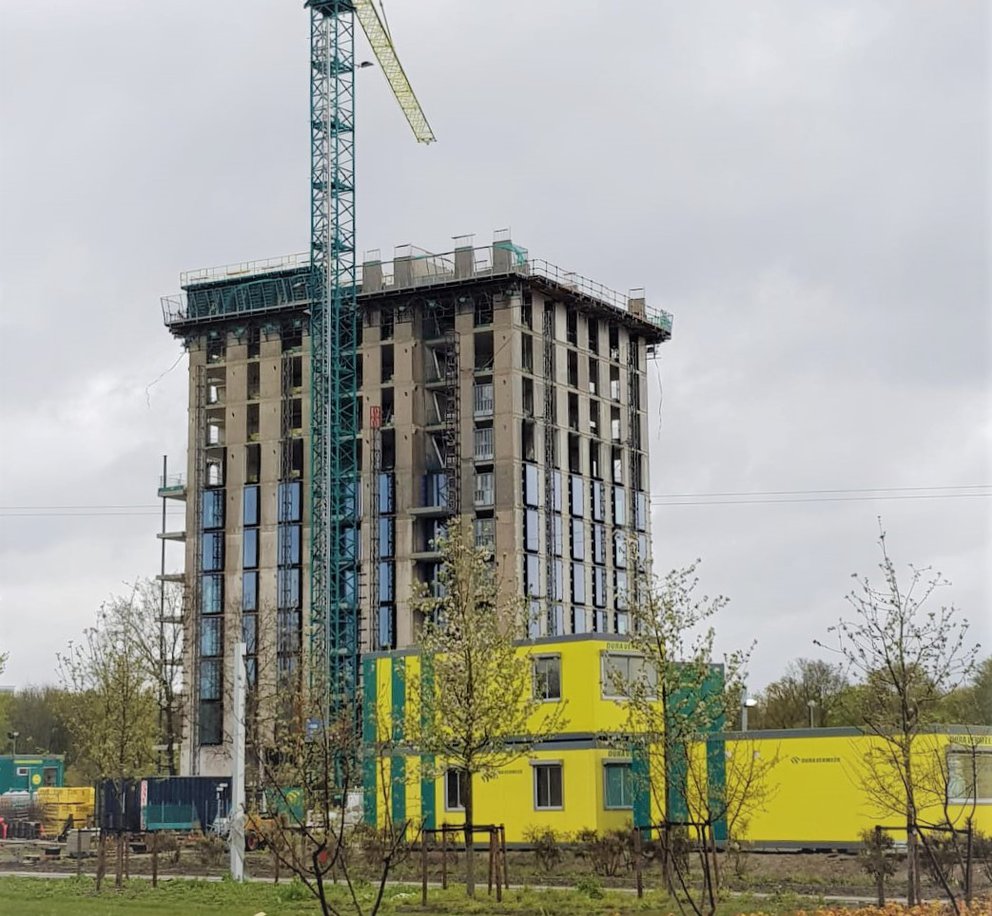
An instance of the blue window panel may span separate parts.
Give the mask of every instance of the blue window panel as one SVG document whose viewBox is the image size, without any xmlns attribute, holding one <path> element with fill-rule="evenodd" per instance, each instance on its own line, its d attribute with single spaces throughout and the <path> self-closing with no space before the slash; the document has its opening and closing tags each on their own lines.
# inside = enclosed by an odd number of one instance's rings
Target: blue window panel
<svg viewBox="0 0 992 916">
<path fill-rule="evenodd" d="M 395 628 L 396 614 L 395 607 L 391 605 L 380 605 L 377 610 L 377 649 L 382 650 L 393 648 L 395 644 Z"/>
<path fill-rule="evenodd" d="M 619 569 L 627 569 L 627 560 L 628 546 L 627 535 L 623 532 L 614 532 L 614 565 Z"/>
<path fill-rule="evenodd" d="M 342 556 L 353 556 L 359 560 L 361 555 L 360 544 L 359 529 L 354 527 L 351 527 L 342 529 L 339 540 Z"/>
<path fill-rule="evenodd" d="M 301 585 L 300 570 L 296 568 L 279 568 L 277 572 L 277 607 L 281 609 L 298 608 L 301 602 Z"/>
<path fill-rule="evenodd" d="M 224 566 L 224 542 L 225 536 L 223 531 L 215 532 L 211 531 L 203 534 L 201 543 L 202 557 L 202 569 L 207 572 L 223 570 Z"/>
<path fill-rule="evenodd" d="M 222 688 L 222 659 L 217 658 L 213 659 L 202 659 L 200 663 L 200 700 L 220 700 Z"/>
<path fill-rule="evenodd" d="M 581 634 L 588 632 L 588 628 L 587 613 L 585 609 L 576 607 L 572 609 L 572 633 Z"/>
<path fill-rule="evenodd" d="M 600 522 L 604 521 L 604 513 L 605 491 L 603 483 L 593 481 L 591 488 L 592 516 L 594 521 Z"/>
<path fill-rule="evenodd" d="M 624 610 L 628 607 L 627 574 L 623 571 L 616 571 L 614 575 L 614 595 L 615 607 L 619 610 Z"/>
<path fill-rule="evenodd" d="M 572 602 L 575 604 L 585 604 L 586 599 L 585 580 L 585 570 L 582 563 L 572 563 Z"/>
<path fill-rule="evenodd" d="M 621 635 L 626 635 L 629 631 L 629 613 L 625 611 L 618 611 L 616 615 L 616 632 Z"/>
<path fill-rule="evenodd" d="M 215 700 L 204 700 L 199 703 L 198 721 L 199 725 L 199 744 L 204 745 L 218 745 L 222 743 L 223 737 L 223 707 L 221 703 Z"/>
<path fill-rule="evenodd" d="M 202 577 L 201 584 L 202 591 L 201 600 L 201 609 L 203 614 L 220 614 L 223 609 L 223 575 L 207 574 Z"/>
<path fill-rule="evenodd" d="M 526 551 L 536 553 L 539 551 L 539 514 L 536 509 L 526 509 L 524 520 L 524 546 Z"/>
<path fill-rule="evenodd" d="M 243 543 L 242 541 L 243 553 L 242 564 L 244 569 L 250 569 L 258 567 L 259 547 L 259 529 L 255 528 L 247 528 L 243 530 Z"/>
<path fill-rule="evenodd" d="M 647 530 L 648 508 L 647 494 L 638 491 L 635 495 L 635 528 L 642 532 Z"/>
<path fill-rule="evenodd" d="M 561 557 L 563 554 L 563 520 L 561 515 L 555 514 L 552 518 L 551 534 L 552 538 L 551 552 L 554 557 Z"/>
<path fill-rule="evenodd" d="M 447 479 L 445 475 L 438 473 L 427 473 L 424 478 L 424 505 L 431 507 L 447 507 Z"/>
<path fill-rule="evenodd" d="M 242 521 L 244 526 L 255 526 L 259 524 L 259 486 L 249 486 L 244 488 L 243 493 L 243 517 Z"/>
<path fill-rule="evenodd" d="M 277 561 L 279 566 L 291 566 L 300 564 L 301 548 L 301 525 L 279 525 L 277 537 Z"/>
<path fill-rule="evenodd" d="M 258 681 L 258 661 L 257 657 L 247 656 L 244 661 L 245 667 L 246 685 L 248 689 L 253 689 L 257 687 Z"/>
<path fill-rule="evenodd" d="M 379 545 L 379 555 L 383 557 L 394 557 L 394 544 L 395 520 L 391 518 L 379 518 L 378 523 Z"/>
<path fill-rule="evenodd" d="M 541 602 L 537 601 L 531 601 L 529 606 L 528 621 L 528 638 L 535 639 L 541 637 Z"/>
<path fill-rule="evenodd" d="M 573 519 L 571 522 L 571 557 L 575 560 L 585 560 L 584 532 L 584 522 L 580 519 Z"/>
<path fill-rule="evenodd" d="M 593 632 L 600 633 L 606 632 L 606 611 L 598 610 L 593 611 Z"/>
<path fill-rule="evenodd" d="M 279 522 L 300 522 L 302 517 L 302 490 L 300 482 L 296 481 L 279 483 L 277 492 L 278 512 L 277 517 Z"/>
<path fill-rule="evenodd" d="M 584 482 L 581 477 L 575 476 L 570 476 L 570 515 L 577 517 L 582 517 L 584 513 Z"/>
<path fill-rule="evenodd" d="M 218 657 L 222 655 L 223 616 L 219 616 L 201 617 L 200 624 L 200 651 L 201 657 Z"/>
<path fill-rule="evenodd" d="M 606 809 L 632 808 L 633 802 L 633 784 L 631 772 L 631 765 L 627 763 L 606 763 L 604 767 L 605 797 L 605 805 Z"/>
<path fill-rule="evenodd" d="M 257 634 L 257 614 L 252 613 L 242 615 L 242 639 L 245 644 L 246 650 L 246 655 L 256 655 L 258 651 Z"/>
<path fill-rule="evenodd" d="M 639 534 L 637 537 L 637 546 L 638 554 L 637 558 L 639 568 L 644 569 L 646 565 L 648 557 L 648 540 L 646 534 Z"/>
<path fill-rule="evenodd" d="M 299 653 L 301 645 L 301 631 L 300 610 L 280 610 L 277 614 L 277 630 L 276 635 L 277 651 L 278 655 L 293 655 Z"/>
<path fill-rule="evenodd" d="M 552 511 L 561 513 L 562 509 L 562 473 L 556 469 L 551 472 L 551 499 L 552 503 L 551 507 Z"/>
<path fill-rule="evenodd" d="M 603 608 L 606 606 L 606 573 L 605 569 L 598 567 L 593 567 L 593 603 L 596 608 Z"/>
<path fill-rule="evenodd" d="M 606 539 L 605 528 L 602 524 L 595 524 L 593 527 L 593 562 L 597 564 L 605 564 L 606 560 L 605 543 Z"/>
<path fill-rule="evenodd" d="M 209 529 L 224 528 L 224 508 L 225 490 L 221 489 L 202 490 L 202 525 L 205 530 Z"/>
<path fill-rule="evenodd" d="M 526 506 L 535 507 L 539 507 L 540 503 L 540 473 L 538 467 L 532 464 L 525 464 L 523 469 L 524 491 L 524 502 Z"/>
<path fill-rule="evenodd" d="M 389 562 L 383 562 L 379 564 L 378 573 L 379 601 L 390 603 L 394 601 L 394 580 L 395 568 L 393 563 Z"/>
<path fill-rule="evenodd" d="M 378 506 L 379 513 L 384 514 L 392 514 L 395 510 L 395 481 L 393 473 L 383 473 L 378 476 L 377 492 Z"/>
<path fill-rule="evenodd" d="M 557 636 L 565 634 L 564 609 L 561 604 L 555 604 L 550 607 L 548 624 L 549 630 L 549 635 L 553 635 Z"/>
<path fill-rule="evenodd" d="M 543 596 L 543 590 L 541 585 L 540 566 L 540 557 L 536 555 L 527 555 L 524 557 L 525 575 L 525 594 L 531 597 L 539 597 Z"/>
<path fill-rule="evenodd" d="M 615 525 L 621 526 L 626 524 L 626 491 L 622 486 L 618 485 L 614 487 L 613 521 Z"/>
<path fill-rule="evenodd" d="M 255 571 L 243 572 L 242 581 L 242 611 L 258 611 L 258 572 Z"/>
<path fill-rule="evenodd" d="M 357 601 L 357 574 L 355 570 L 346 570 L 341 579 L 341 585 L 338 599 L 351 605 Z"/>
<path fill-rule="evenodd" d="M 345 516 L 356 518 L 360 516 L 361 509 L 360 486 L 356 479 L 347 479 L 342 482 L 342 511 Z"/>
</svg>

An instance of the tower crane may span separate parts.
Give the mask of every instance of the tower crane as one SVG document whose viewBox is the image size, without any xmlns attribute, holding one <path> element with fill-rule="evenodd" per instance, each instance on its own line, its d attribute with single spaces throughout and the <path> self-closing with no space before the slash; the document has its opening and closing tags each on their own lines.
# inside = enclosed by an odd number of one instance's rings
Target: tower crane
<svg viewBox="0 0 992 916">
<path fill-rule="evenodd" d="M 330 713 L 343 712 L 356 696 L 359 671 L 359 517 L 360 471 L 358 455 L 358 321 L 355 234 L 355 27 L 359 23 L 418 142 L 433 143 L 434 135 L 400 63 L 388 31 L 372 0 L 305 0 L 310 16 L 311 226 L 310 256 L 311 482 L 311 645 L 315 663 L 327 665 L 317 682 L 325 683 Z"/>
</svg>

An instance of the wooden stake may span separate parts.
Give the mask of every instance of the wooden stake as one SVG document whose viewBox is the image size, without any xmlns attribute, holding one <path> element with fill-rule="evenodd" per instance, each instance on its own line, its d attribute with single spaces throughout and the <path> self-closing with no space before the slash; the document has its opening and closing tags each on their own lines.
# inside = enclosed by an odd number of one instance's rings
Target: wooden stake
<svg viewBox="0 0 992 916">
<path fill-rule="evenodd" d="M 447 891 L 448 887 L 447 854 L 447 825 L 442 825 L 442 884 L 442 889 Z"/>
<path fill-rule="evenodd" d="M 640 828 L 634 827 L 632 836 L 637 898 L 643 898 L 642 848 L 642 840 Z"/>
<path fill-rule="evenodd" d="M 507 867 L 506 842 L 506 833 L 504 824 L 500 824 L 499 828 L 500 830 L 501 856 L 502 872 L 505 888 L 509 891 L 509 885 Z"/>
<path fill-rule="evenodd" d="M 426 908 L 428 895 L 428 864 L 427 841 L 427 830 L 423 829 L 421 835 L 421 861 L 422 883 L 422 906 Z"/>
<path fill-rule="evenodd" d="M 152 833 L 152 886 L 153 888 L 157 887 L 158 881 L 158 833 Z"/>
<path fill-rule="evenodd" d="M 877 825 L 874 829 L 874 838 L 876 850 L 876 888 L 877 902 L 879 907 L 885 907 L 884 865 L 884 851 L 882 845 L 882 838 L 883 834 L 881 826 Z"/>
</svg>

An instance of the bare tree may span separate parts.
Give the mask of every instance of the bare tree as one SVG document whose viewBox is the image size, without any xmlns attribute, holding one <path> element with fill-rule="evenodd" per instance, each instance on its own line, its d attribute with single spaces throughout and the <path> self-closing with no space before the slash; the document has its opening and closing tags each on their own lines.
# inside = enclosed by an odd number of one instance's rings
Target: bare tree
<svg viewBox="0 0 992 916">
<path fill-rule="evenodd" d="M 416 828 L 408 821 L 394 822 L 386 805 L 383 823 L 374 830 L 375 861 L 359 861 L 360 851 L 348 797 L 361 782 L 363 757 L 370 749 L 362 747 L 352 709 L 334 710 L 323 675 L 315 671 L 305 679 L 279 681 L 262 672 L 246 717 L 246 729 L 254 746 L 256 791 L 264 811 L 252 810 L 248 818 L 257 826 L 276 859 L 310 891 L 325 916 L 343 916 L 344 912 L 361 916 L 374 916 L 380 909 L 389 875 L 408 852 L 408 833 Z M 370 900 L 363 888 L 370 868 L 374 893 Z M 344 895 L 332 892 L 335 885 L 343 886 Z M 382 780 L 383 791 L 388 794 L 389 780 Z"/>
<path fill-rule="evenodd" d="M 434 755 L 442 765 L 463 773 L 467 893 L 472 897 L 475 889 L 473 840 L 475 779 L 492 780 L 502 767 L 530 751 L 544 736 L 565 726 L 562 703 L 547 703 L 535 695 L 532 658 L 518 651 L 515 641 L 525 635 L 522 600 L 499 586 L 489 549 L 475 547 L 465 527 L 453 525 L 447 536 L 436 544 L 443 557 L 437 594 L 419 591 L 412 606 L 425 617 L 420 637 L 421 673 L 411 676 L 409 694 L 420 713 L 410 730 L 410 737 L 421 753 Z"/>
<path fill-rule="evenodd" d="M 855 615 L 827 629 L 836 638 L 835 649 L 868 689 L 853 692 L 859 724 L 876 739 L 866 752 L 864 788 L 881 812 L 903 817 L 907 829 L 908 898 L 911 905 L 920 900 L 920 864 L 917 831 L 919 820 L 922 746 L 926 724 L 931 722 L 942 698 L 971 674 L 978 650 L 967 642 L 968 623 L 952 605 L 935 606 L 935 592 L 949 584 L 938 571 L 910 566 L 909 586 L 902 585 L 887 550 L 886 535 L 879 520 L 882 585 L 876 587 L 868 577 L 854 576 L 859 586 L 846 597 Z"/>
<path fill-rule="evenodd" d="M 725 597 L 696 597 L 698 561 L 687 568 L 671 571 L 659 584 L 642 569 L 638 573 L 631 610 L 630 648 L 638 664 L 606 673 L 627 705 L 627 732 L 647 761 L 646 787 L 666 827 L 674 824 L 676 833 L 694 831 L 703 881 L 698 891 L 691 887 L 683 858 L 675 855 L 669 841 L 661 845 L 667 886 L 681 907 L 699 914 L 715 912 L 717 884 L 712 828 L 719 820 L 726 820 L 730 830 L 740 832 L 750 814 L 764 805 L 769 793 L 766 777 L 776 759 L 762 758 L 755 753 L 736 755 L 719 762 L 724 771 L 722 780 L 711 770 L 705 743 L 733 721 L 743 684 L 748 652 L 737 652 L 725 657 L 722 667 L 714 663 L 714 630 L 709 621 L 728 603 Z"/>
</svg>

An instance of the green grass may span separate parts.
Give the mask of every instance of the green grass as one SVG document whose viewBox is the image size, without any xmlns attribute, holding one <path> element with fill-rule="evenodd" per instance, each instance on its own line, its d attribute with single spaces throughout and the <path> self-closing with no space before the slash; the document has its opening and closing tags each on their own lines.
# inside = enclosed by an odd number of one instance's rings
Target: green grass
<svg viewBox="0 0 992 916">
<path fill-rule="evenodd" d="M 276 885 L 251 882 L 241 885 L 226 881 L 217 882 L 178 880 L 162 881 L 156 889 L 147 880 L 132 880 L 120 891 L 114 890 L 112 877 L 98 895 L 92 877 L 62 879 L 0 878 L 0 913 L 21 916 L 103 916 L 212 913 L 221 916 L 276 916 L 319 913 L 319 906 L 301 884 L 293 882 Z M 473 916 L 477 914 L 510 914 L 514 916 L 631 916 L 677 912 L 671 902 L 651 891 L 640 901 L 633 894 L 599 889 L 592 881 L 581 890 L 539 890 L 524 888 L 506 892 L 501 905 L 487 895 L 484 885 L 475 900 L 469 900 L 462 889 L 431 890 L 429 908 L 420 908 L 420 888 L 389 886 L 382 914 L 422 914 L 426 916 Z M 719 916 L 758 911 L 769 914 L 792 912 L 805 902 L 791 896 L 782 900 L 734 898 L 719 907 Z M 366 910 L 375 893 L 370 886 L 363 886 L 358 891 Z M 337 901 L 345 904 L 343 888 L 331 889 Z"/>
</svg>

